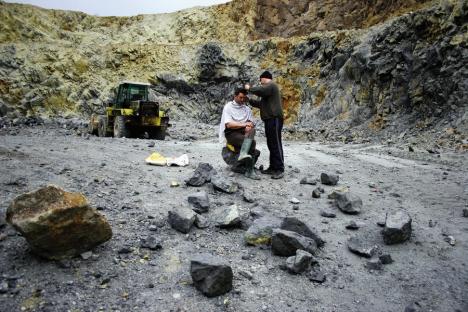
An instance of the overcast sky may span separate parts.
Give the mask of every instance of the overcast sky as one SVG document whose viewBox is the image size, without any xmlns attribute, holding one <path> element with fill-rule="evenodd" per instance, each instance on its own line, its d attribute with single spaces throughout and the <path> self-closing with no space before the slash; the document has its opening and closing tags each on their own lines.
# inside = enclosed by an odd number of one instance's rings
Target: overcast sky
<svg viewBox="0 0 468 312">
<path fill-rule="evenodd" d="M 229 2 L 228 0 L 155 0 L 115 0 L 111 1 L 91 0 L 76 0 L 72 1 L 56 0 L 8 0 L 5 2 L 24 3 L 31 4 L 45 8 L 54 9 L 71 10 L 84 12 L 90 14 L 102 16 L 128 16 L 142 14 L 146 14 L 167 13 L 197 6 L 207 6 Z"/>
</svg>

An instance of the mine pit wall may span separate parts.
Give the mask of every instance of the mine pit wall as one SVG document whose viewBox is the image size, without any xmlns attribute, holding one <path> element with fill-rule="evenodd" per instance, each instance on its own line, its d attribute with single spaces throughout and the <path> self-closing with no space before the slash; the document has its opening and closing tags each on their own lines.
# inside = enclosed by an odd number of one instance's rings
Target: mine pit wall
<svg viewBox="0 0 468 312">
<path fill-rule="evenodd" d="M 452 134 L 467 134 L 467 48 L 467 1 L 444 1 L 440 4 L 406 14 L 378 25 L 364 29 L 313 32 L 304 30 L 305 35 L 286 38 L 288 34 L 274 29 L 276 37 L 250 41 L 247 37 L 256 38 L 265 33 L 255 20 L 262 2 L 240 0 L 206 9 L 197 9 L 172 15 L 119 18 L 100 18 L 72 13 L 70 18 L 65 13 L 34 9 L 28 13 L 36 20 L 43 18 L 49 33 L 46 38 L 34 35 L 27 40 L 20 36 L 11 41 L 2 36 L 0 47 L 0 88 L 2 100 L 24 114 L 59 114 L 68 110 L 85 115 L 102 110 L 102 104 L 111 94 L 111 88 L 123 79 L 146 80 L 154 84 L 152 95 L 170 109 L 172 118 L 183 120 L 190 117 L 213 124 L 217 124 L 224 103 L 231 98 L 234 88 L 246 82 L 257 82 L 259 73 L 265 69 L 271 69 L 282 89 L 287 127 L 306 133 L 310 140 L 320 133 L 331 139 L 359 141 L 363 137 L 390 137 L 396 135 L 411 135 L 413 130 L 449 129 Z M 223 21 L 210 22 L 208 31 L 199 28 L 209 14 L 221 16 Z M 83 23 L 76 32 L 60 30 L 64 20 L 68 21 L 71 29 L 76 30 L 76 19 Z M 423 2 L 412 1 L 393 13 L 420 6 Z M 157 31 L 172 27 L 177 30 L 175 34 Z M 367 26 L 371 21 L 361 19 L 360 26 Z M 397 1 L 390 1 L 389 8 L 397 7 Z M 62 21 L 59 26 L 49 14 Z M 308 11 L 315 2 L 309 1 Z"/>
</svg>

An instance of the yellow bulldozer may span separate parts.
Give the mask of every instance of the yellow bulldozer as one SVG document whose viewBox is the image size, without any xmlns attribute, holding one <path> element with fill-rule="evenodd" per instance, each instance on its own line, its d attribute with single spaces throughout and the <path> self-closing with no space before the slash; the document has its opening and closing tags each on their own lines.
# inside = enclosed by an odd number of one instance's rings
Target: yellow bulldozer
<svg viewBox="0 0 468 312">
<path fill-rule="evenodd" d="M 145 134 L 152 139 L 164 140 L 166 135 L 167 128 L 170 127 L 169 118 L 165 111 L 161 110 L 158 102 L 148 100 L 150 83 L 146 83 L 129 81 L 124 81 L 119 84 L 115 99 L 108 104 L 105 110 L 105 115 L 92 115 L 89 124 L 88 132 L 91 134 L 96 134 L 101 137 L 112 136 L 119 138 L 124 137 L 128 138 L 133 137 L 140 137 Z"/>
</svg>

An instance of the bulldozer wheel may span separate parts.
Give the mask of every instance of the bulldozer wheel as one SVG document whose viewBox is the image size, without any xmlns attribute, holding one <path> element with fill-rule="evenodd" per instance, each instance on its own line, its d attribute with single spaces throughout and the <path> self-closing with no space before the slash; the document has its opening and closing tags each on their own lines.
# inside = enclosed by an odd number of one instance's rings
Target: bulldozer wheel
<svg viewBox="0 0 468 312">
<path fill-rule="evenodd" d="M 91 135 L 96 135 L 98 132 L 98 130 L 96 126 L 95 128 L 94 119 L 96 117 L 92 116 L 90 119 L 90 120 L 88 124 L 88 133 Z"/>
<path fill-rule="evenodd" d="M 107 135 L 107 118 L 103 116 L 100 116 L 98 119 L 98 130 L 97 128 L 98 136 L 101 137 L 106 137 Z"/>
<path fill-rule="evenodd" d="M 162 127 L 158 128 L 149 130 L 148 134 L 150 139 L 163 140 L 165 140 L 166 132 L 166 128 Z"/>
<path fill-rule="evenodd" d="M 119 138 L 125 137 L 128 138 L 130 137 L 130 132 L 125 122 L 125 117 L 123 116 L 118 116 L 115 118 L 114 125 L 114 137 Z"/>
</svg>

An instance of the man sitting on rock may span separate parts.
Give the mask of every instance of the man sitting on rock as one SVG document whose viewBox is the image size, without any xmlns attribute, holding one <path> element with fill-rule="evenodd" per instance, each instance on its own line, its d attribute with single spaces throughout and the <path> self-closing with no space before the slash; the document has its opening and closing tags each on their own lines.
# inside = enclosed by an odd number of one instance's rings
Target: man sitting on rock
<svg viewBox="0 0 468 312">
<path fill-rule="evenodd" d="M 245 176 L 252 179 L 258 180 L 259 178 L 255 171 L 254 165 L 259 155 L 259 151 L 255 151 L 256 143 L 254 139 L 255 133 L 255 126 L 251 109 L 247 106 L 245 104 L 248 99 L 246 90 L 242 88 L 237 88 L 235 91 L 235 95 L 233 101 L 228 102 L 224 107 L 219 128 L 219 139 L 222 144 L 226 138 L 228 144 L 227 147 L 234 148 L 234 153 L 240 150 L 237 160 L 238 164 L 244 165 L 245 169 Z M 225 147 L 223 150 L 223 157 L 228 164 L 229 162 L 224 155 Z"/>
</svg>

